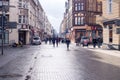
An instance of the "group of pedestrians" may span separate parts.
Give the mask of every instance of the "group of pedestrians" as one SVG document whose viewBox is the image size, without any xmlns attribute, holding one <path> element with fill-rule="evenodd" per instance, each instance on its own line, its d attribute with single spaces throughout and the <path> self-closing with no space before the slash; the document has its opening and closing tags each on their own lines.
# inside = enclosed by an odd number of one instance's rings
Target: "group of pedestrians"
<svg viewBox="0 0 120 80">
<path fill-rule="evenodd" d="M 102 44 L 102 40 L 99 36 L 98 38 L 93 38 L 92 42 L 93 44 L 94 49 L 95 48 L 97 44 L 98 48 L 100 48 Z"/>
<path fill-rule="evenodd" d="M 57 48 L 59 43 L 60 43 L 60 40 L 57 36 L 56 38 L 54 37 L 53 36 L 52 41 L 53 46 L 54 48 L 56 43 Z"/>
<path fill-rule="evenodd" d="M 52 44 L 54 48 L 56 46 L 57 48 L 60 43 L 61 41 L 62 43 L 62 38 L 57 37 L 53 37 L 51 38 L 47 38 L 45 39 L 45 43 L 46 45 L 49 40 L 49 44 Z M 69 50 L 69 46 L 71 41 L 70 40 L 69 38 L 65 38 L 64 40 L 65 40 L 64 44 L 65 43 L 67 47 L 67 50 Z"/>
</svg>

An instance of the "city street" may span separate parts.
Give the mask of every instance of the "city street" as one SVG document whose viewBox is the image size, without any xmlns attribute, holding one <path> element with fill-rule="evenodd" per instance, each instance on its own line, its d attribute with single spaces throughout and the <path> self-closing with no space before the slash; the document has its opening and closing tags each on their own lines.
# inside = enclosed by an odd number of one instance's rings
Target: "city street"
<svg viewBox="0 0 120 80">
<path fill-rule="evenodd" d="M 75 44 L 71 44 L 70 46 L 70 50 L 67 50 L 67 49 L 65 44 L 61 44 L 57 47 L 53 47 L 52 45 L 42 43 L 42 45 L 29 45 L 22 48 L 10 48 L 6 49 L 4 55 L 2 56 L 1 54 L 0 59 L 0 80 L 120 80 L 120 58 L 119 56 L 109 55 L 110 54 L 114 54 L 113 51 L 103 50 L 101 50 L 97 48 L 96 49 L 89 47 L 88 48 L 86 47 L 84 48 L 80 46 L 75 46 Z M 117 50 L 118 53 L 115 53 L 119 55 L 119 53 Z"/>
</svg>

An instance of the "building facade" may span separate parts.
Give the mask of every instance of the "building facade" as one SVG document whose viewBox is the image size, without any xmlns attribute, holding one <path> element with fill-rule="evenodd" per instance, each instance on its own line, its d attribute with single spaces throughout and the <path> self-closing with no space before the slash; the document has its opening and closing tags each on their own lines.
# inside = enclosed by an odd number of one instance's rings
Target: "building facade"
<svg viewBox="0 0 120 80">
<path fill-rule="evenodd" d="M 99 15 L 103 14 L 102 13 L 102 2 L 99 0 L 68 0 L 67 2 L 67 6 L 66 10 L 67 10 L 66 16 L 67 18 L 66 23 L 67 27 L 66 27 L 70 32 L 70 37 L 72 42 L 77 42 L 75 41 L 79 38 L 80 40 L 82 36 L 86 36 L 90 38 L 92 42 L 92 38 L 95 38 L 99 36 L 102 37 L 102 25 L 96 23 L 96 18 L 97 20 L 96 16 Z"/>
<path fill-rule="evenodd" d="M 120 50 L 120 0 L 102 0 L 103 5 L 102 9 L 103 7 L 103 13 L 101 17 L 101 20 L 99 20 L 103 26 L 103 47 L 107 48 L 111 48 L 118 49 Z"/>
<path fill-rule="evenodd" d="M 6 16 L 8 16 L 8 21 L 10 22 L 14 21 L 17 22 L 17 25 L 15 29 L 6 29 L 5 40 L 7 44 L 11 44 L 15 42 L 18 43 L 19 43 L 20 40 L 24 41 L 23 42 L 23 44 L 30 44 L 33 36 L 41 36 L 39 37 L 43 38 L 45 29 L 45 16 L 46 16 L 44 11 L 39 1 L 40 0 L 4 0 L 3 3 L 11 6 L 11 5 L 15 7 L 9 7 L 9 9 L 6 13 Z M 2 1 L 0 1 L 0 4 L 2 4 Z M 0 10 L 0 14 L 2 14 L 1 12 Z"/>
<path fill-rule="evenodd" d="M 73 35 L 74 33 L 73 38 L 75 38 L 74 42 L 75 41 L 79 38 L 80 40 L 82 36 L 86 36 L 90 38 L 90 39 L 92 43 L 92 38 L 95 38 L 99 36 L 102 37 L 102 26 L 96 23 L 96 15 L 101 15 L 102 13 L 102 2 L 97 0 L 72 0 L 73 6 L 72 4 L 73 8 L 72 11 L 73 15 L 72 13 L 73 22 L 72 20 L 73 24 L 73 28 L 72 26 L 73 33 Z"/>
</svg>

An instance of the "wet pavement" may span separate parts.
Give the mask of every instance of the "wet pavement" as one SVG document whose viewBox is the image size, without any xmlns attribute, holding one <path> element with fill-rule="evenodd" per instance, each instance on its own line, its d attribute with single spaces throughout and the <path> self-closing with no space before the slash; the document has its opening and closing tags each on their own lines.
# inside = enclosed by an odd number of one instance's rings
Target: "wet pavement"
<svg viewBox="0 0 120 80">
<path fill-rule="evenodd" d="M 40 53 L 37 57 L 37 60 L 35 61 L 34 68 L 31 74 L 31 80 L 120 80 L 120 58 L 112 56 L 105 54 L 103 54 L 91 51 L 86 49 L 86 48 L 71 46 L 69 51 L 66 50 L 66 46 L 65 45 L 61 45 L 58 47 L 53 48 L 52 46 L 44 45 L 41 50 L 41 55 Z"/>
<path fill-rule="evenodd" d="M 4 60 L 2 65 L 0 62 L 0 80 L 120 80 L 120 57 L 112 56 L 113 55 L 104 54 L 101 50 L 97 49 L 87 48 L 79 47 L 81 46 L 70 45 L 70 50 L 67 50 L 65 44 L 61 44 L 57 47 L 53 47 L 52 45 L 46 44 L 48 45 L 43 44 L 41 45 L 30 46 L 26 48 L 18 48 L 9 50 L 6 50 L 6 55 L 2 56 L 0 56 L 0 61 L 1 63 L 3 59 Z M 12 54 L 8 57 L 6 56 L 10 54 Z"/>
</svg>

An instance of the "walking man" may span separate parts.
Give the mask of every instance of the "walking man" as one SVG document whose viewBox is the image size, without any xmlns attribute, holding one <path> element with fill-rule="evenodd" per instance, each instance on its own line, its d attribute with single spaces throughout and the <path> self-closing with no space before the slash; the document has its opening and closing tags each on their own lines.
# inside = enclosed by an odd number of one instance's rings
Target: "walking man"
<svg viewBox="0 0 120 80">
<path fill-rule="evenodd" d="M 67 38 L 66 39 L 67 50 L 69 50 L 70 40 L 71 39 Z"/>
<path fill-rule="evenodd" d="M 97 42 L 96 37 L 95 39 L 94 37 L 92 41 L 93 42 L 93 46 L 95 49 Z"/>
<path fill-rule="evenodd" d="M 53 47 L 55 47 L 55 38 L 53 37 L 52 39 Z"/>
</svg>

